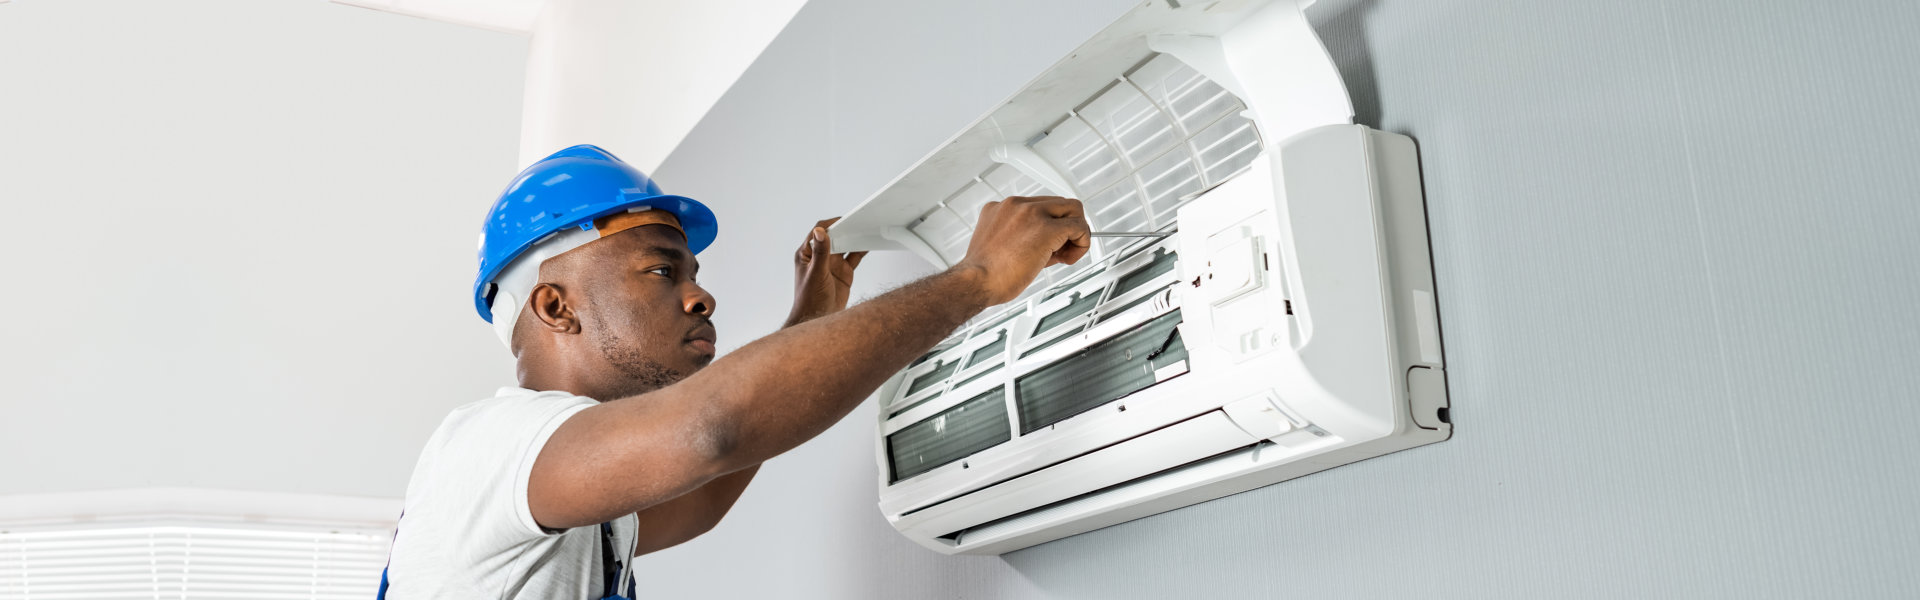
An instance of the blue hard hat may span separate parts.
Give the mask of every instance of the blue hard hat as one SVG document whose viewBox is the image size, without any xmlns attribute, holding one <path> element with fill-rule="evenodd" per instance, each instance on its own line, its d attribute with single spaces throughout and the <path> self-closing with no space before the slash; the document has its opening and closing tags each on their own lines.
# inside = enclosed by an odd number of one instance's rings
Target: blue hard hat
<svg viewBox="0 0 1920 600">
<path fill-rule="evenodd" d="M 702 203 L 686 197 L 665 194 L 650 177 L 597 146 L 583 144 L 563 149 L 529 166 L 515 178 L 492 207 L 484 223 L 479 248 L 479 273 L 473 287 L 476 308 L 485 321 L 492 322 L 491 307 L 495 280 L 509 263 L 540 241 L 569 227 L 592 229 L 594 220 L 643 205 L 669 212 L 678 218 L 690 249 L 696 255 L 710 245 L 717 235 L 717 221 L 713 212 Z"/>
</svg>

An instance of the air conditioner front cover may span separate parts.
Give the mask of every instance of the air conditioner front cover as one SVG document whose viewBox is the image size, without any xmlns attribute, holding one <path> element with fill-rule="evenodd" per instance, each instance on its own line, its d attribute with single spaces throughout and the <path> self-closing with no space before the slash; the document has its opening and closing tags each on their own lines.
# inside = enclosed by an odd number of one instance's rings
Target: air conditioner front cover
<svg viewBox="0 0 1920 600">
<path fill-rule="evenodd" d="M 1051 268 L 1016 301 L 987 311 L 893 378 L 877 393 L 880 509 L 895 527 L 916 542 L 945 553 L 997 554 L 1446 438 L 1452 433 L 1417 154 L 1411 139 L 1350 123 L 1352 111 L 1338 74 L 1294 0 L 1145 3 L 1122 17 L 832 226 L 833 251 L 908 250 L 942 267 L 962 259 L 980 205 L 1009 196 L 1060 195 L 1081 198 L 1095 231 L 1160 232 L 1159 236 L 1100 238 L 1081 264 Z"/>
</svg>

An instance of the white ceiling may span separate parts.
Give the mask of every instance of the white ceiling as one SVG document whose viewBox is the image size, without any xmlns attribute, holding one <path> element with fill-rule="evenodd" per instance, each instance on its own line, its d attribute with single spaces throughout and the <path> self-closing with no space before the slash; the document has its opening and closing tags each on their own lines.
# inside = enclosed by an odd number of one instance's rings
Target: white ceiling
<svg viewBox="0 0 1920 600">
<path fill-rule="evenodd" d="M 805 0 L 400 0 L 332 0 L 338 3 L 509 33 L 528 34 L 531 42 L 522 125 L 520 164 L 530 164 L 556 150 L 583 142 L 596 143 L 646 172 L 654 171 L 805 4 Z"/>
</svg>

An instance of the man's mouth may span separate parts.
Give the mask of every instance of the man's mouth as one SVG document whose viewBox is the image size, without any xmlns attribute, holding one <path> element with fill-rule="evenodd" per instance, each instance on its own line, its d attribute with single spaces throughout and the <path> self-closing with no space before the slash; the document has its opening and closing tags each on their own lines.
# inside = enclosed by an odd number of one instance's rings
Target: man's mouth
<svg viewBox="0 0 1920 600">
<path fill-rule="evenodd" d="M 687 337 L 687 343 L 702 353 L 711 355 L 716 352 L 717 331 L 709 321 L 695 328 Z"/>
</svg>

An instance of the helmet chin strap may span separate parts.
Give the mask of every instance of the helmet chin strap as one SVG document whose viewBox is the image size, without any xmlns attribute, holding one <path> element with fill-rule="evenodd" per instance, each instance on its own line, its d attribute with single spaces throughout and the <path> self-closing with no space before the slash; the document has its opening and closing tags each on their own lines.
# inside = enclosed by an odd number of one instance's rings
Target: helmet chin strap
<svg viewBox="0 0 1920 600">
<path fill-rule="evenodd" d="M 644 225 L 665 225 L 684 232 L 678 219 L 670 212 L 639 205 L 624 212 L 596 219 L 591 229 L 571 227 L 535 244 L 525 253 L 513 260 L 495 279 L 496 291 L 491 305 L 492 323 L 497 337 L 510 350 L 516 321 L 538 280 L 539 265 L 547 260 L 601 238 Z"/>
<path fill-rule="evenodd" d="M 596 231 L 570 228 L 536 244 L 511 262 L 495 279 L 496 291 L 490 308 L 494 331 L 499 340 L 511 351 L 514 328 L 523 308 L 530 297 L 531 291 L 538 283 L 539 266 L 547 260 L 600 238 Z"/>
</svg>

